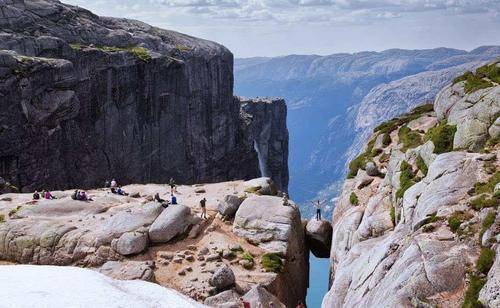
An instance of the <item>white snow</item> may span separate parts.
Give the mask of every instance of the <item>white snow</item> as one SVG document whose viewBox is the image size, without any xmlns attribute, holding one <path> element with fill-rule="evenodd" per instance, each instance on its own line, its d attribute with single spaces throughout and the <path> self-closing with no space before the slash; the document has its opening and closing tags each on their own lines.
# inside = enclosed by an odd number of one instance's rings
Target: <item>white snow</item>
<svg viewBox="0 0 500 308">
<path fill-rule="evenodd" d="M 58 308 L 89 307 L 94 308 L 107 307 L 105 308 L 122 307 L 187 308 L 206 307 L 175 291 L 153 283 L 138 280 L 122 281 L 113 279 L 91 270 L 75 267 L 69 267 L 26 265 L 6 265 L 0 267 L 0 307 L 10 308 L 14 307 L 19 308 L 30 307 L 45 308 L 43 307 Z"/>
</svg>

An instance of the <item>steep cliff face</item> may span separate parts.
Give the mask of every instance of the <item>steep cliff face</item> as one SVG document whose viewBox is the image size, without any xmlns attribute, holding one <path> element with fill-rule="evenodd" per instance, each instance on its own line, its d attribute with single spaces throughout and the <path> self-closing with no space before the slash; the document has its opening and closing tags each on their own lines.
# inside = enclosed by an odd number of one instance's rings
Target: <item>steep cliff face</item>
<svg viewBox="0 0 500 308">
<path fill-rule="evenodd" d="M 493 63 L 455 79 L 453 84 L 443 89 L 438 95 L 434 103 L 418 107 L 410 113 L 379 125 L 370 139 L 363 153 L 349 164 L 349 174 L 334 212 L 332 221 L 333 231 L 331 255 L 331 287 L 323 302 L 323 307 L 422 307 L 428 304 L 444 307 L 475 306 L 479 299 L 484 306 L 493 307 L 498 306 L 497 293 L 498 279 L 494 277 L 500 265 L 494 256 L 499 250 L 500 217 L 498 211 L 500 192 L 500 157 L 498 121 L 500 110 L 499 80 L 500 64 Z"/>
<path fill-rule="evenodd" d="M 286 124 L 287 109 L 284 99 L 253 99 L 237 98 L 241 106 L 240 116 L 243 120 L 244 130 L 248 141 L 253 142 L 253 148 L 258 153 L 259 169 L 262 176 L 272 178 L 277 186 L 285 191 L 288 186 L 288 132 Z"/>
<path fill-rule="evenodd" d="M 240 102 L 233 99 L 233 56 L 226 48 L 215 43 L 160 29 L 132 20 L 99 17 L 84 9 L 63 4 L 57 1 L 34 1 L 8 0 L 0 3 L 0 49 L 4 49 L 0 56 L 0 176 L 25 191 L 42 188 L 89 187 L 99 185 L 107 178 L 114 177 L 123 183 L 140 182 L 166 182 L 172 176 L 179 182 L 209 182 L 240 178 L 248 179 L 260 176 L 258 157 L 253 145 L 254 136 L 248 136 L 240 119 Z M 272 174 L 282 174 L 277 181 L 286 190 L 287 170 L 276 171 Z M 270 154 L 269 164 L 277 168 L 287 168 L 286 161 L 273 162 Z M 283 151 L 287 151 L 286 136 L 281 136 Z M 253 129 L 252 134 L 258 135 L 258 129 Z"/>
<path fill-rule="evenodd" d="M 320 199 L 330 199 L 338 196 L 343 181 L 345 170 L 345 162 L 355 157 L 370 135 L 371 130 L 380 122 L 407 112 L 424 101 L 434 99 L 436 94 L 457 75 L 481 63 L 493 60 L 500 55 L 500 46 L 485 46 L 470 51 L 442 48 L 423 50 L 407 50 L 395 49 L 378 52 L 367 52 L 335 54 L 324 56 L 294 55 L 270 58 L 235 59 L 235 87 L 237 94 L 245 96 L 282 96 L 288 103 L 288 128 L 290 132 L 290 175 L 294 179 L 290 184 L 290 195 L 299 203 L 309 200 L 321 192 Z M 304 216 L 310 217 L 312 206 L 301 209 Z"/>
</svg>

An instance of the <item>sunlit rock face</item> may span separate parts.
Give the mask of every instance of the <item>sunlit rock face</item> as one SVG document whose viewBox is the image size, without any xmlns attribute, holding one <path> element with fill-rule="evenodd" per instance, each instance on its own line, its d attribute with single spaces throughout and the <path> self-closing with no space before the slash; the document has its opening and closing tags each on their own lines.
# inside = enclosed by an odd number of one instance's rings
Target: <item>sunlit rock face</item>
<svg viewBox="0 0 500 308">
<path fill-rule="evenodd" d="M 433 105 L 425 105 L 395 120 L 384 123 L 375 130 L 362 152 L 365 156 L 357 159 L 359 171 L 351 164 L 350 176 L 345 181 L 332 218 L 333 235 L 330 256 L 330 289 L 324 298 L 322 307 L 423 307 L 427 306 L 454 307 L 480 302 L 487 307 L 495 307 L 498 303 L 498 259 L 495 255 L 499 246 L 500 218 L 498 214 L 500 153 L 497 129 L 500 104 L 499 85 L 495 82 L 488 83 L 488 76 L 478 75 L 475 84 L 457 80 L 439 92 Z M 374 164 L 381 174 L 370 175 L 368 168 Z"/>
</svg>

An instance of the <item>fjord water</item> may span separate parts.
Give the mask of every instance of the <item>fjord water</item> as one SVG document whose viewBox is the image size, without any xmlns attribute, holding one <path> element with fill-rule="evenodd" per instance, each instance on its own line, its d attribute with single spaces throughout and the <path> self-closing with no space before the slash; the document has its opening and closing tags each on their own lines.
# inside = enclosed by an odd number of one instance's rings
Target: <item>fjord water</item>
<svg viewBox="0 0 500 308">
<path fill-rule="evenodd" d="M 323 258 L 316 258 L 311 252 L 309 260 L 310 264 L 309 277 L 309 286 L 306 301 L 307 307 L 312 308 L 316 308 L 321 307 L 322 300 L 324 296 L 328 290 L 329 272 L 329 259 Z"/>
</svg>

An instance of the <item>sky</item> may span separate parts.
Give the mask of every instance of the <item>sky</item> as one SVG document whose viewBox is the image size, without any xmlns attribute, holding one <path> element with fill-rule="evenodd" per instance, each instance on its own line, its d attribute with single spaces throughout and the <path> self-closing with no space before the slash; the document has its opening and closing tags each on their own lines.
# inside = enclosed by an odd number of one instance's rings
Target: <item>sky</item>
<svg viewBox="0 0 500 308">
<path fill-rule="evenodd" d="M 377 51 L 393 48 L 416 49 L 446 47 L 470 50 L 482 45 L 500 45 L 500 0 L 62 0 L 66 3 L 80 6 L 90 10 L 99 15 L 137 19 L 156 26 L 219 42 L 229 48 L 236 57 L 275 56 L 294 54 L 316 54 L 323 55 L 344 52 Z"/>
</svg>

